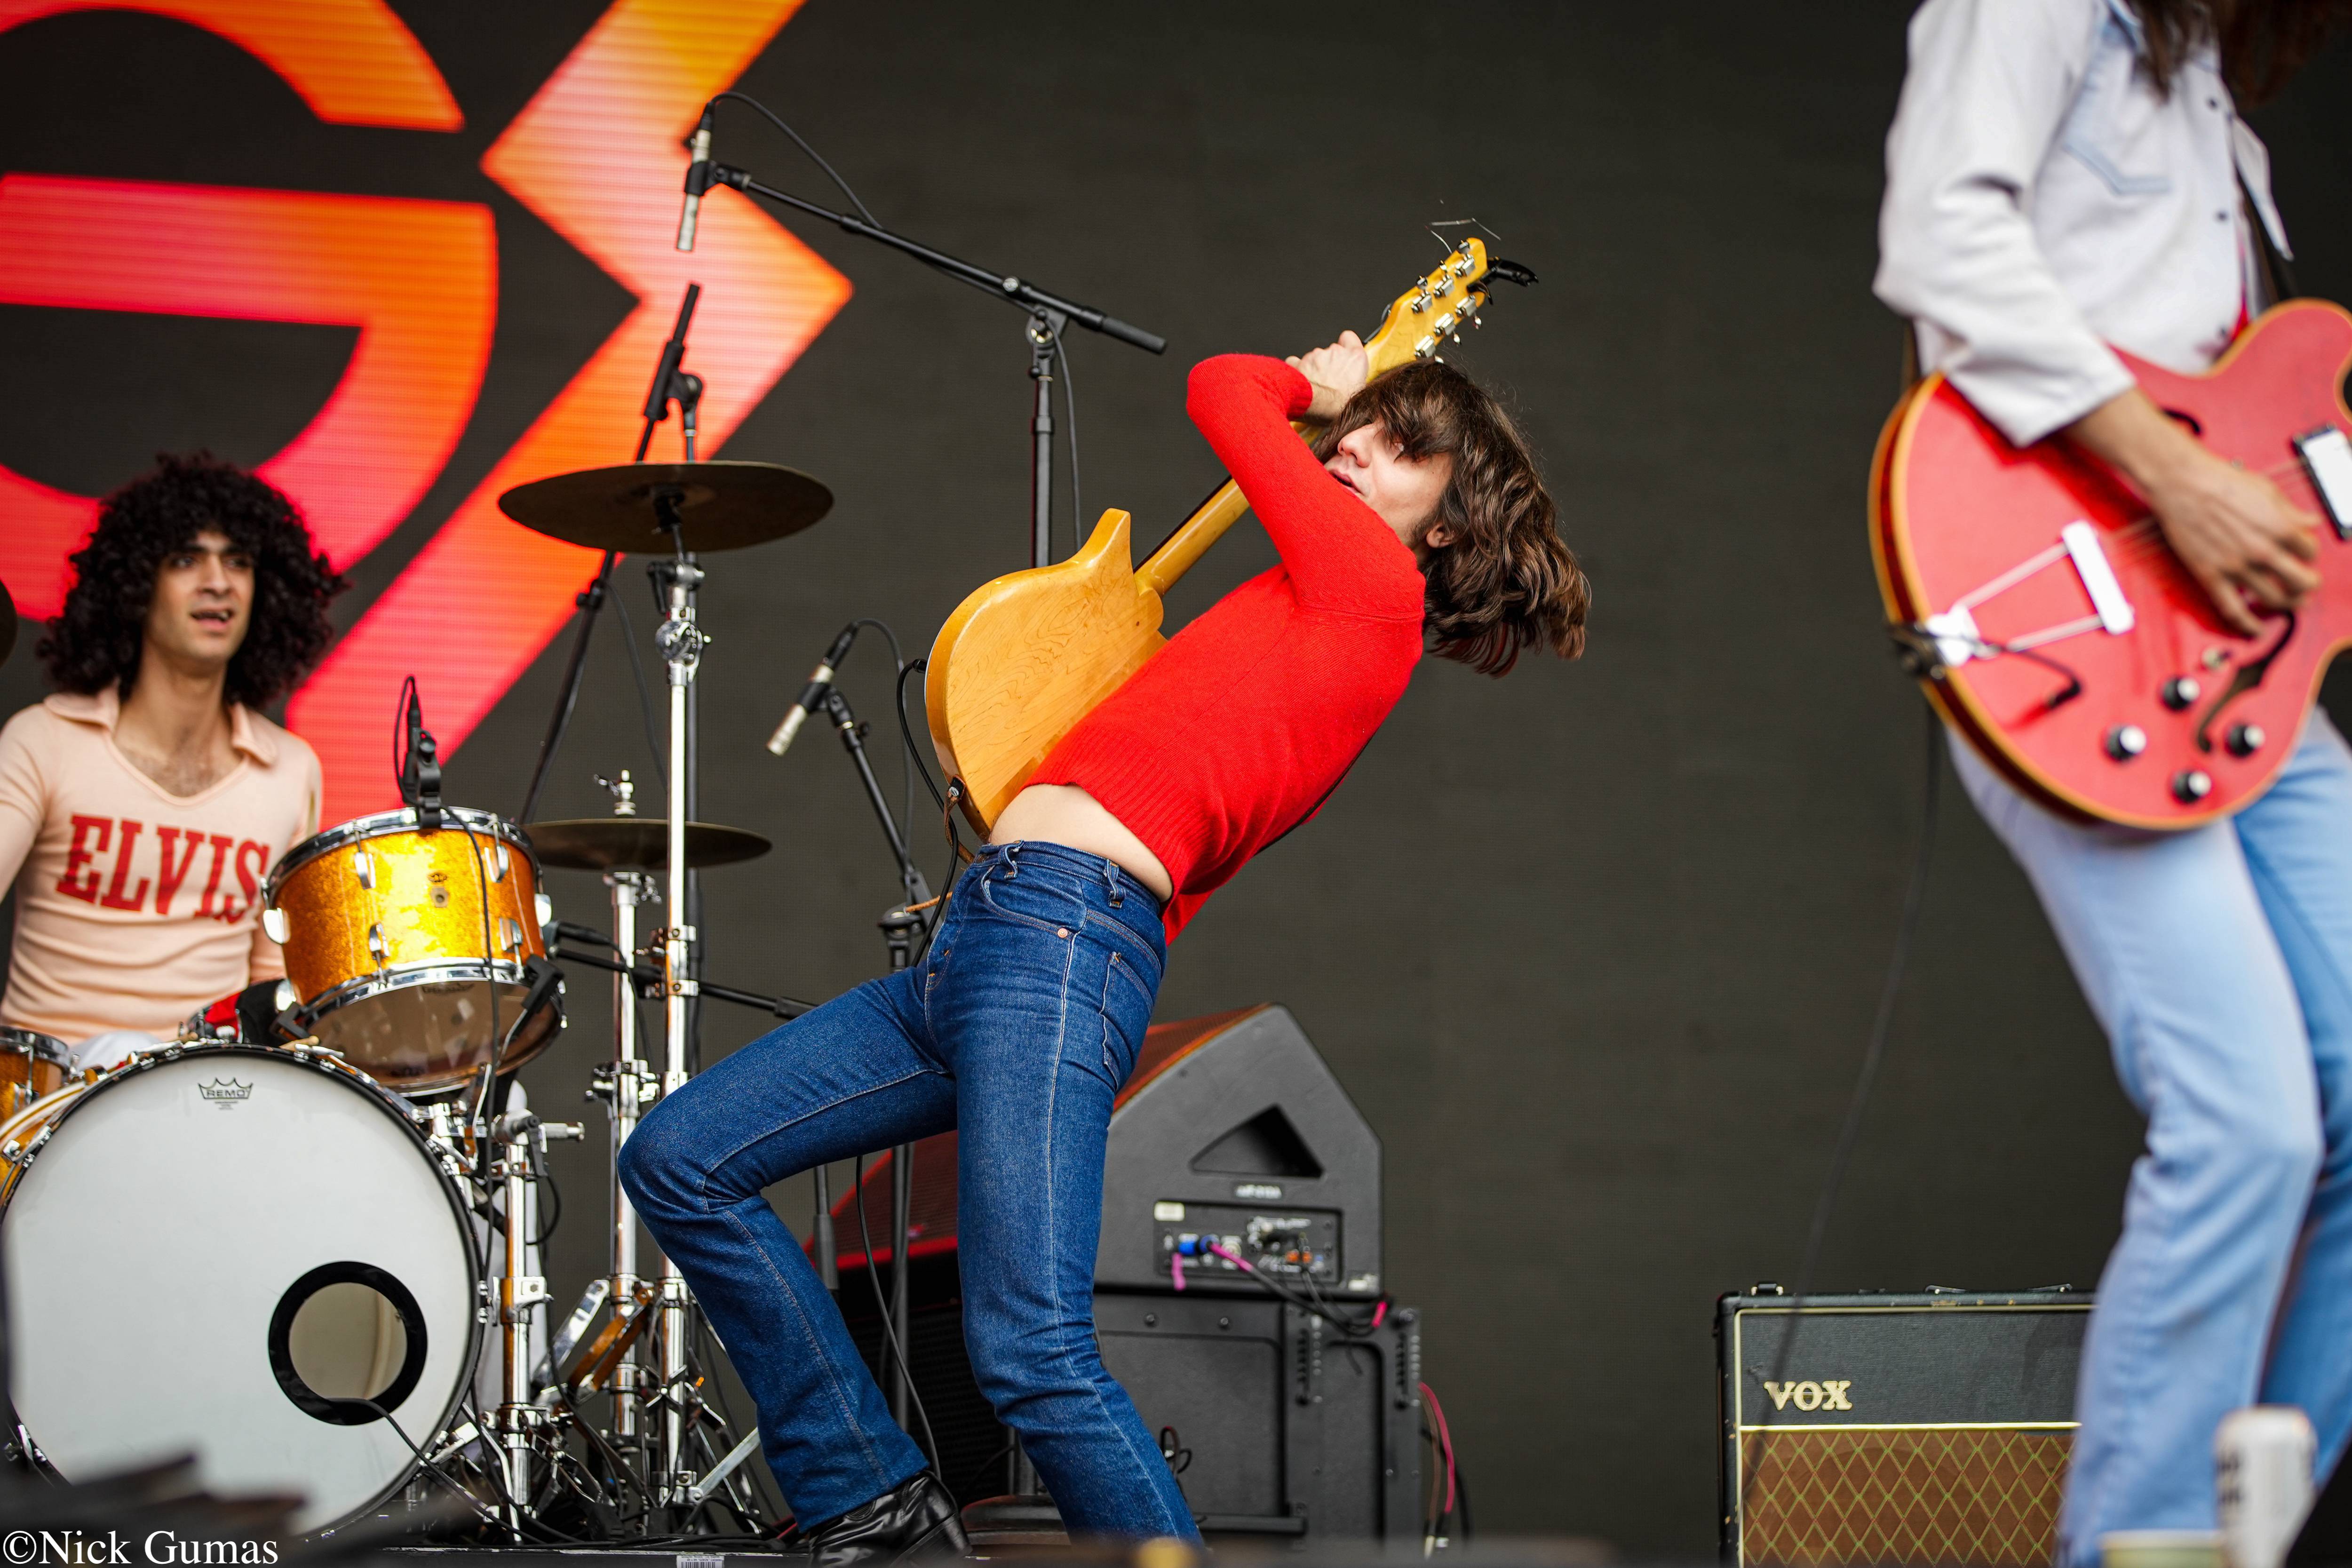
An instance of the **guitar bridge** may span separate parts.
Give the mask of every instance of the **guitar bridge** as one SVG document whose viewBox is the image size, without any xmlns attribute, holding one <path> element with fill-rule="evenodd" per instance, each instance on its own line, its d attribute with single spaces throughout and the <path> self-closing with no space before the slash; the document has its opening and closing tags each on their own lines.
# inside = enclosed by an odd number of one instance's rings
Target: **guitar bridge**
<svg viewBox="0 0 2352 1568">
<path fill-rule="evenodd" d="M 1918 623 L 1918 631 L 1932 641 L 1936 655 L 1944 668 L 1957 667 L 1971 659 L 2017 654 L 2098 629 L 2120 637 L 2136 626 L 2136 613 L 2108 560 L 2096 528 L 2079 519 L 2060 530 L 2060 542 L 1956 600 L 1950 608 Z M 1973 609 L 2052 566 L 2070 560 L 2091 602 L 2094 615 L 1994 643 L 1981 636 Z"/>
</svg>

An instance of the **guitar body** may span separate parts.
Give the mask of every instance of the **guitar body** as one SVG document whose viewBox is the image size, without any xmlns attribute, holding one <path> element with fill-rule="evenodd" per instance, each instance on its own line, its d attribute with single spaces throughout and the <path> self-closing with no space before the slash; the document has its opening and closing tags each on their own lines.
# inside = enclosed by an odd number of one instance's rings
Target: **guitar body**
<svg viewBox="0 0 2352 1568">
<path fill-rule="evenodd" d="M 999 577 L 971 594 L 943 625 L 929 655 L 925 703 L 935 750 L 949 777 L 959 782 L 958 804 L 982 836 L 1056 744 L 1162 647 L 1163 598 L 1174 584 L 1249 508 L 1238 487 L 1229 479 L 1139 566 L 1132 562 L 1129 514 L 1106 511 L 1085 547 L 1066 561 Z M 1534 276 L 1515 263 L 1488 258 L 1483 240 L 1471 237 L 1390 306 L 1365 348 L 1371 375 L 1433 354 L 1464 328 L 1476 325 L 1490 276 L 1527 284 Z"/>
<path fill-rule="evenodd" d="M 2352 637 L 2352 549 L 2330 516 L 2294 440 L 2329 428 L 2352 431 L 2340 387 L 2352 354 L 2352 314 L 2324 301 L 2294 301 L 2264 313 L 2207 374 L 2186 376 L 2123 356 L 2151 400 L 2196 431 L 2209 449 L 2273 479 L 2291 501 L 2320 514 L 2320 586 L 2292 617 L 2267 616 L 2252 638 L 2231 631 L 2163 542 L 2139 497 L 2102 464 L 2057 437 L 2015 448 L 1939 375 L 1927 377 L 1899 404 L 1880 438 L 1872 485 L 1872 541 L 1882 594 L 1894 624 L 1923 629 L 1941 658 L 1924 683 L 1932 700 L 1996 768 L 2032 796 L 2071 816 L 2153 829 L 2187 829 L 2228 816 L 2260 796 L 2294 750 L 2327 662 Z M 2052 705 L 2073 678 L 2080 694 Z"/>
<path fill-rule="evenodd" d="M 1136 574 L 1132 560 L 1129 513 L 1107 511 L 1083 549 L 1065 561 L 997 578 L 966 597 L 935 638 L 926 674 L 926 706 L 936 751 L 950 777 L 962 781 L 961 807 L 977 829 L 985 830 L 1078 719 L 1115 690 L 1163 645 L 1161 595 Z"/>
</svg>

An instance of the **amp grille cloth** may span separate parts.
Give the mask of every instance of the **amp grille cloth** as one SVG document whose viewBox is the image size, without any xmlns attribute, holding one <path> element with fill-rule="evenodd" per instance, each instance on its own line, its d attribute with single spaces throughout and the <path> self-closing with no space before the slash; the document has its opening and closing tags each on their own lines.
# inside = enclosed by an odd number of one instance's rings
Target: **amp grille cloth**
<svg viewBox="0 0 2352 1568">
<path fill-rule="evenodd" d="M 1788 1431 L 1743 1434 L 1743 1463 L 1756 1467 L 1742 1529 L 1742 1562 L 1753 1568 L 1848 1568 L 1855 1564 L 1935 1565 L 1938 1568 L 2046 1568 L 2053 1557 L 2057 1511 L 2073 1436 L 2069 1431 L 2000 1429 L 1927 1429 L 1884 1431 Z"/>
</svg>

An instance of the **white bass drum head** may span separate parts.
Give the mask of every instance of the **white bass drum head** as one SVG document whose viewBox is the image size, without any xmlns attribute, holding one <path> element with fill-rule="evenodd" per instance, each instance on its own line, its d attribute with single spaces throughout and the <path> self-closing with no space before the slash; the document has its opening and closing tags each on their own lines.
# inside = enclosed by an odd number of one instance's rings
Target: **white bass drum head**
<svg viewBox="0 0 2352 1568">
<path fill-rule="evenodd" d="M 283 1051 L 203 1047 L 94 1083 L 52 1127 L 0 1215 L 13 1346 L 14 1400 L 28 1436 L 66 1479 L 79 1481 L 189 1452 L 198 1457 L 204 1483 L 217 1494 L 302 1494 L 295 1528 L 312 1531 L 360 1513 L 395 1489 L 415 1466 L 408 1443 L 360 1400 L 383 1405 L 416 1446 L 427 1447 L 449 1421 L 468 1377 L 475 1346 L 476 1262 L 454 1189 L 397 1111 L 373 1089 Z"/>
</svg>

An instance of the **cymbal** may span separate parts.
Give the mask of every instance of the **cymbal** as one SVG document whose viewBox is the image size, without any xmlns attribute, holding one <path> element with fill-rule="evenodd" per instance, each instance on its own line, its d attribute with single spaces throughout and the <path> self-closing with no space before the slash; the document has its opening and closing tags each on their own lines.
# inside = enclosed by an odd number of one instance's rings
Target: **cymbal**
<svg viewBox="0 0 2352 1568">
<path fill-rule="evenodd" d="M 540 860 L 547 866 L 590 870 L 631 869 L 653 870 L 666 868 L 667 824 L 662 817 L 613 817 L 543 821 L 524 826 Z M 773 846 L 769 838 L 750 831 L 709 823 L 688 822 L 686 826 L 687 858 L 689 868 L 701 868 L 750 860 L 766 855 Z"/>
<path fill-rule="evenodd" d="M 695 552 L 725 551 L 763 543 L 808 528 L 830 511 L 834 498 L 827 487 L 805 474 L 779 465 L 745 461 L 709 461 L 693 463 L 636 463 L 561 474 L 510 489 L 499 496 L 499 506 L 510 519 L 544 534 L 593 549 L 668 553 L 674 546 L 657 514 L 656 497 L 665 491 L 676 496 L 685 550 Z"/>
</svg>

